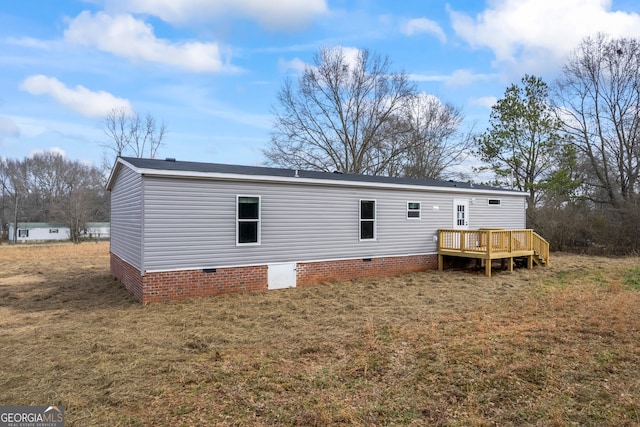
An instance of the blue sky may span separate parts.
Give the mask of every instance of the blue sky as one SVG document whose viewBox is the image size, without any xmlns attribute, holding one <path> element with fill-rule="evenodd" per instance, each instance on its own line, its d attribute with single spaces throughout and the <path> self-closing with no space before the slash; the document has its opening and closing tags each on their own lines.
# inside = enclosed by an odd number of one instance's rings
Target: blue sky
<svg viewBox="0 0 640 427">
<path fill-rule="evenodd" d="M 465 126 L 485 130 L 492 103 L 503 95 L 506 87 L 527 73 L 538 75 L 550 83 L 559 71 L 566 55 L 586 36 L 600 31 L 611 35 L 640 38 L 640 4 L 635 0 L 424 0 L 420 1 L 318 0 L 64 0 L 1 1 L 0 7 L 0 157 L 21 159 L 39 151 L 54 150 L 72 159 L 101 164 L 103 135 L 101 125 L 104 115 L 114 107 L 127 108 L 166 121 L 169 132 L 159 156 L 187 160 L 252 165 L 263 164 L 262 150 L 269 142 L 276 96 L 286 77 L 295 78 L 321 46 L 370 50 L 389 57 L 394 70 L 407 72 L 421 90 L 459 107 L 465 115 Z"/>
</svg>

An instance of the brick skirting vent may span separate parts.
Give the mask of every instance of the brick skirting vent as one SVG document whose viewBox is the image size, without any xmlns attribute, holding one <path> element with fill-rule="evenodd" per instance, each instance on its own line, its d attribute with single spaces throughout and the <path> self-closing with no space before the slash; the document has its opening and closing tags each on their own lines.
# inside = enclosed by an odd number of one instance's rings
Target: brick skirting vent
<svg viewBox="0 0 640 427">
<path fill-rule="evenodd" d="M 205 297 L 245 291 L 267 290 L 268 280 L 268 265 L 197 270 L 182 270 L 141 274 L 138 269 L 111 253 L 111 274 L 122 282 L 138 301 L 144 304 L 197 297 Z M 386 277 L 421 271 L 437 269 L 437 254 L 396 257 L 369 258 L 335 261 L 297 263 L 297 286 L 312 285 L 335 281 L 345 281 L 357 278 Z"/>
</svg>

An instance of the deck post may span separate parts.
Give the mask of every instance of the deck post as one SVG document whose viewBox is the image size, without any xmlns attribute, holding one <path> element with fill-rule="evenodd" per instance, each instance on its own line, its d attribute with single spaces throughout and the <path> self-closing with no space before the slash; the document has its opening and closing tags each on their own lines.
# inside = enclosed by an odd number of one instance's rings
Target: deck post
<svg viewBox="0 0 640 427">
<path fill-rule="evenodd" d="M 443 258 L 444 256 L 440 254 L 438 254 L 438 269 L 439 271 L 443 271 Z"/>
<path fill-rule="evenodd" d="M 491 273 L 492 261 L 490 258 L 485 260 L 485 273 L 487 277 L 491 277 Z"/>
</svg>

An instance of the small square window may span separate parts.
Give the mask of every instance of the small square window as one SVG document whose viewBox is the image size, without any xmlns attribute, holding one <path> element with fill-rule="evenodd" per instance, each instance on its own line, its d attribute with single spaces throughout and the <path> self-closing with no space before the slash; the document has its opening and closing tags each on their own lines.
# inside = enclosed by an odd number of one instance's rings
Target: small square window
<svg viewBox="0 0 640 427">
<path fill-rule="evenodd" d="M 421 206 L 420 202 L 407 202 L 407 218 L 410 219 L 420 219 L 421 215 Z"/>
</svg>

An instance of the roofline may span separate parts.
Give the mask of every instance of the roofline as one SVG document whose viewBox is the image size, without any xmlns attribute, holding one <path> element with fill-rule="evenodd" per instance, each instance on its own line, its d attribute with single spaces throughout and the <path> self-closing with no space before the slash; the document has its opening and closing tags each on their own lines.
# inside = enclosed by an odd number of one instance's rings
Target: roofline
<svg viewBox="0 0 640 427">
<path fill-rule="evenodd" d="M 117 162 L 112 171 L 107 186 L 107 191 L 112 189 L 117 173 L 123 164 L 139 174 L 145 176 L 182 178 L 186 179 L 190 178 L 229 181 L 262 182 L 291 183 L 313 185 L 344 187 L 377 188 L 413 190 L 418 189 L 446 193 L 466 193 L 510 195 L 525 197 L 528 193 L 515 190 L 499 189 L 443 187 L 430 185 L 410 184 L 403 184 L 347 180 L 333 180 L 318 178 L 286 177 L 280 176 L 260 175 L 214 172 L 204 172 L 147 168 L 139 168 L 119 157 Z"/>
</svg>

